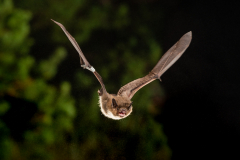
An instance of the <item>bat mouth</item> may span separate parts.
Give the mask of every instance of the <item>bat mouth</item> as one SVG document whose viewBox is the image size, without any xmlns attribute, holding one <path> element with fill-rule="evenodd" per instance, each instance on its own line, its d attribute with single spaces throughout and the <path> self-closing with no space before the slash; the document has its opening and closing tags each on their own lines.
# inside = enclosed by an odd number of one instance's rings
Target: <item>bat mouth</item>
<svg viewBox="0 0 240 160">
<path fill-rule="evenodd" d="M 122 117 L 126 116 L 126 112 L 127 111 L 123 110 L 117 114 L 121 117 Z"/>
</svg>

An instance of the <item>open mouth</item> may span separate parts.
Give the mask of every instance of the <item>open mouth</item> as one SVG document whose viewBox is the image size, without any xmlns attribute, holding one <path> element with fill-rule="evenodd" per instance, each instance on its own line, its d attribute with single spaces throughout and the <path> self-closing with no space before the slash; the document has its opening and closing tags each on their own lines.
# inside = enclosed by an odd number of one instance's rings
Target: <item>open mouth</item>
<svg viewBox="0 0 240 160">
<path fill-rule="evenodd" d="M 124 117 L 126 115 L 126 111 L 122 110 L 122 111 L 118 113 L 120 117 Z"/>
</svg>

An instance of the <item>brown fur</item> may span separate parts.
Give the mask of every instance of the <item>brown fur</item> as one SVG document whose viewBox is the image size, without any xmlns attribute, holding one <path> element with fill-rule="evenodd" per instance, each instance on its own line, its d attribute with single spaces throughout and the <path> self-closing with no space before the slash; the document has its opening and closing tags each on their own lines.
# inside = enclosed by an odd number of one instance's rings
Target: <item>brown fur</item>
<svg viewBox="0 0 240 160">
<path fill-rule="evenodd" d="M 132 104 L 131 100 L 128 99 L 124 97 L 116 95 L 105 93 L 106 94 L 102 94 L 102 96 L 99 96 L 99 103 L 101 110 L 101 111 L 106 117 L 117 120 L 127 117 L 132 112 L 132 108 L 134 107 L 130 106 L 131 102 Z M 121 110 L 125 110 L 126 112 L 125 116 L 123 116 L 123 117 L 119 115 L 119 112 L 123 111 Z M 112 99 L 116 99 L 115 100 L 118 106 L 116 107 L 114 107 L 112 103 Z"/>
</svg>

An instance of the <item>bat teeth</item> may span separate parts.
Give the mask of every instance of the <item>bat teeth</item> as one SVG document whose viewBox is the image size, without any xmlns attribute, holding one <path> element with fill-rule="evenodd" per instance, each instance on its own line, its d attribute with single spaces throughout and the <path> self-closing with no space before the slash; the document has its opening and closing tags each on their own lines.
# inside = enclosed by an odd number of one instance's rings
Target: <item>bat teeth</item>
<svg viewBox="0 0 240 160">
<path fill-rule="evenodd" d="M 124 109 L 123 111 L 118 113 L 119 115 L 119 116 L 123 117 L 126 116 L 126 111 Z"/>
</svg>

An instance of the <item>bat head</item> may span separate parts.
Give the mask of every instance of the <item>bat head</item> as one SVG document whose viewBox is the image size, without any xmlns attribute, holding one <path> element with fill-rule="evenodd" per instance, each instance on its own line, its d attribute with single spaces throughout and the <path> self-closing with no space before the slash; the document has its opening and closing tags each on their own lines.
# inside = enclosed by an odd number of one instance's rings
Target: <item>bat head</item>
<svg viewBox="0 0 240 160">
<path fill-rule="evenodd" d="M 130 114 L 132 111 L 132 102 L 128 99 L 123 97 L 117 96 L 112 96 L 112 95 L 110 96 L 104 100 L 103 97 L 100 97 L 99 103 L 100 103 L 101 110 L 104 115 L 109 118 L 117 120 L 125 118 L 130 115 Z"/>
<path fill-rule="evenodd" d="M 115 117 L 119 117 L 121 119 L 127 117 L 132 111 L 132 103 L 131 101 L 129 102 L 124 101 L 124 102 L 119 101 L 118 104 L 114 98 L 113 97 L 111 106 L 112 108 L 112 112 Z"/>
</svg>

